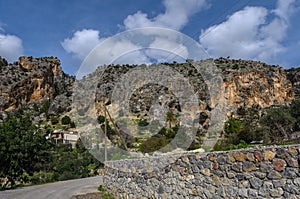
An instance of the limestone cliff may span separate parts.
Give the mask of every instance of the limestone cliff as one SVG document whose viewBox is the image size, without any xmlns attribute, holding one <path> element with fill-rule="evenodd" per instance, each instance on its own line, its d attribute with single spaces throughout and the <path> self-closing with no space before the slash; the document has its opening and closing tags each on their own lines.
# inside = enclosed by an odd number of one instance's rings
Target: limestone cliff
<svg viewBox="0 0 300 199">
<path fill-rule="evenodd" d="M 214 60 L 214 63 L 221 72 L 223 78 L 225 102 L 228 110 L 228 116 L 235 112 L 239 107 L 249 108 L 257 105 L 262 108 L 266 108 L 275 105 L 285 104 L 291 102 L 294 98 L 294 86 L 300 83 L 296 76 L 294 76 L 295 81 L 287 78 L 285 71 L 281 67 L 275 66 L 270 66 L 264 63 L 254 61 L 234 60 L 221 58 Z M 169 99 L 164 100 L 170 108 L 177 107 L 179 111 L 177 98 L 166 88 L 162 88 L 162 86 L 145 85 L 133 93 L 132 94 L 130 102 L 131 111 L 135 114 L 143 117 L 148 114 L 145 111 L 149 110 L 150 106 L 154 99 L 151 98 L 166 95 Z M 193 66 L 193 64 L 187 63 L 178 64 L 167 64 L 186 77 L 193 86 L 200 102 L 200 111 L 208 110 L 211 108 L 207 98 L 209 98 L 206 86 L 201 75 Z M 105 98 L 110 97 L 116 83 L 120 81 L 123 75 L 133 68 L 133 66 L 110 66 L 101 74 L 96 74 L 101 77 L 98 83 L 97 101 L 102 100 Z"/>
<path fill-rule="evenodd" d="M 232 60 L 221 58 L 215 60 L 216 65 L 222 70 L 224 86 L 225 88 L 225 96 L 227 107 L 230 109 L 228 110 L 233 112 L 242 107 L 249 108 L 257 105 L 262 108 L 266 108 L 274 105 L 278 105 L 285 104 L 291 102 L 294 98 L 294 93 L 292 88 L 292 84 L 287 78 L 285 71 L 281 67 L 275 66 L 270 66 L 264 63 L 254 61 L 236 60 Z"/>
<path fill-rule="evenodd" d="M 71 87 L 75 79 L 67 75 L 62 71 L 59 60 L 53 57 L 39 58 L 26 57 L 24 56 L 19 58 L 18 62 L 8 65 L 7 62 L 2 61 L 1 71 L 0 82 L 0 111 L 10 111 L 31 103 L 38 103 L 47 100 L 52 102 L 64 96 L 70 97 L 72 92 Z M 57 103 L 52 105 L 53 109 L 64 109 L 68 105 L 64 104 L 62 108 L 61 104 Z M 70 100 L 64 103 L 70 104 Z"/>
<path fill-rule="evenodd" d="M 292 84 L 292 89 L 295 94 L 295 98 L 300 98 L 300 68 L 294 68 L 286 70 L 287 77 L 290 81 Z"/>
</svg>

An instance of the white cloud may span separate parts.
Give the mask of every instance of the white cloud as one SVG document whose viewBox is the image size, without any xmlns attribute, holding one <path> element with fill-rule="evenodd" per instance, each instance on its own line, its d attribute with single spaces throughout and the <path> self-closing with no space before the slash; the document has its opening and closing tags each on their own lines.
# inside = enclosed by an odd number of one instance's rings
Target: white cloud
<svg viewBox="0 0 300 199">
<path fill-rule="evenodd" d="M 199 39 L 201 44 L 208 52 L 212 57 L 229 56 L 233 58 L 252 59 L 256 59 L 264 61 L 271 61 L 280 53 L 286 51 L 285 47 L 281 43 L 286 36 L 288 25 L 288 21 L 294 9 L 293 4 L 295 0 L 278 0 L 277 7 L 275 10 L 269 11 L 265 8 L 261 7 L 247 7 L 242 10 L 236 12 L 230 16 L 229 16 L 227 20 L 221 24 L 210 27 L 202 32 Z M 266 20 L 270 18 L 272 13 L 275 14 L 270 22 Z"/>
<path fill-rule="evenodd" d="M 186 59 L 189 55 L 189 53 L 187 47 L 175 40 L 168 39 L 164 37 L 156 37 L 153 42 L 149 45 L 150 50 L 149 48 L 146 52 L 147 56 L 151 58 L 156 58 L 159 63 L 171 61 L 175 61 L 179 62 Z"/>
<path fill-rule="evenodd" d="M 73 36 L 64 40 L 61 44 L 66 51 L 82 61 L 84 60 L 94 47 L 104 40 L 109 45 L 104 48 L 101 45 L 101 52 L 98 52 L 97 47 L 89 56 L 89 64 L 93 66 L 96 64 L 99 65 L 107 64 L 111 63 L 111 60 L 115 60 L 115 63 L 150 63 L 153 57 L 159 61 L 163 60 L 166 62 L 170 52 L 162 52 L 170 49 L 174 46 L 174 52 L 171 53 L 184 57 L 188 57 L 188 50 L 182 45 L 178 47 L 178 38 L 176 38 L 177 33 L 169 34 L 170 32 L 163 29 L 163 28 L 169 28 L 178 30 L 187 24 L 190 16 L 191 16 L 202 9 L 209 7 L 205 0 L 164 0 L 163 3 L 165 7 L 165 12 L 156 16 L 156 17 L 150 20 L 146 14 L 139 11 L 133 15 L 129 15 L 124 21 L 124 26 L 129 31 L 127 35 L 130 35 L 130 29 L 140 28 L 144 26 L 144 29 L 140 29 L 140 33 L 144 39 L 146 36 L 148 41 L 148 47 L 132 40 L 138 40 L 138 38 L 134 38 L 119 40 L 114 40 L 114 36 L 107 38 L 100 38 L 98 30 L 86 29 L 75 32 Z M 161 29 L 150 29 L 145 27 L 160 27 Z M 153 48 L 160 49 L 160 52 L 153 50 Z M 175 35 L 175 39 L 171 37 Z"/>
<path fill-rule="evenodd" d="M 263 44 L 259 40 L 258 34 L 260 25 L 265 24 L 265 19 L 267 15 L 267 11 L 265 8 L 255 7 L 246 7 L 245 9 L 237 12 L 228 18 L 228 20 L 218 25 L 213 26 L 202 32 L 200 38 L 200 42 L 208 51 L 210 55 L 217 56 L 229 56 L 243 58 L 256 56 L 259 48 L 261 48 Z"/>
<path fill-rule="evenodd" d="M 1 56 L 8 60 L 8 62 L 12 62 L 17 60 L 23 53 L 23 49 L 22 40 L 18 37 L 14 35 L 4 34 L 0 34 L 0 56 Z"/>
<path fill-rule="evenodd" d="M 277 7 L 276 9 L 272 11 L 274 13 L 282 19 L 286 21 L 287 23 L 289 20 L 289 19 L 295 11 L 295 8 L 293 4 L 297 1 L 295 0 L 278 0 L 277 3 Z"/>
<path fill-rule="evenodd" d="M 203 9 L 208 7 L 206 0 L 164 0 L 163 3 L 166 9 L 164 13 L 157 16 L 153 18 L 148 18 L 148 15 L 139 11 L 133 15 L 129 15 L 124 21 L 124 26 L 125 24 L 126 29 L 140 28 L 145 27 L 160 27 L 169 28 L 173 29 L 178 30 L 182 29 L 188 22 L 190 16 Z"/>
<path fill-rule="evenodd" d="M 75 32 L 72 38 L 68 38 L 64 40 L 61 44 L 65 50 L 69 53 L 72 53 L 73 55 L 81 60 L 83 60 L 94 47 L 101 42 L 102 39 L 99 36 L 99 31 L 91 29 L 83 29 L 83 30 Z"/>
<path fill-rule="evenodd" d="M 179 32 L 170 29 L 154 28 L 146 28 L 142 29 L 137 29 L 123 32 L 114 36 L 107 38 L 93 49 L 83 61 L 77 76 L 79 78 L 92 72 L 99 66 L 111 64 L 147 64 L 161 62 L 168 62 L 173 61 L 182 62 L 189 58 L 191 53 L 194 56 L 205 56 L 203 53 L 199 52 L 200 48 L 197 42 Z M 160 35 L 156 34 L 161 31 Z"/>
</svg>

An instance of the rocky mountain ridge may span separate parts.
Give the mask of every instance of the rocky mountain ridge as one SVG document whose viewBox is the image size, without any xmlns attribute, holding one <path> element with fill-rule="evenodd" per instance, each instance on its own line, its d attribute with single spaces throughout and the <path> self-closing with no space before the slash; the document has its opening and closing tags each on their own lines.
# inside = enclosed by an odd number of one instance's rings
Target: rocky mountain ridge
<svg viewBox="0 0 300 199">
<path fill-rule="evenodd" d="M 276 66 L 270 66 L 264 63 L 255 61 L 235 60 L 220 58 L 212 61 L 221 72 L 223 80 L 224 95 L 227 117 L 233 117 L 244 111 L 238 110 L 256 107 L 265 108 L 289 104 L 294 98 L 299 96 L 299 69 L 284 70 L 283 68 Z M 0 111 L 11 111 L 35 103 L 40 103 L 46 100 L 50 102 L 50 113 L 56 114 L 61 113 L 68 113 L 71 109 L 72 95 L 75 78 L 68 75 L 63 72 L 58 59 L 53 57 L 38 58 L 28 57 L 20 57 L 18 61 L 9 65 L 5 59 L 0 59 L 0 83 Z M 180 113 L 181 109 L 178 98 L 172 91 L 172 89 L 156 84 L 147 84 L 135 90 L 131 95 L 129 101 L 129 108 L 133 119 L 146 121 L 151 120 L 149 112 L 154 101 L 162 106 L 166 107 L 176 115 Z M 183 76 L 192 85 L 199 100 L 199 108 L 196 109 L 200 116 L 199 124 L 200 124 L 201 133 L 205 132 L 211 124 L 211 111 L 213 107 L 212 103 L 209 98 L 208 88 L 200 74 L 190 61 L 185 63 L 164 63 L 164 65 L 173 69 Z M 109 111 L 114 111 L 110 101 L 115 86 L 122 78 L 125 74 L 142 66 L 134 65 L 111 65 L 101 70 L 97 70 L 79 82 L 89 81 L 90 78 L 96 80 L 97 90 L 95 97 L 96 105 L 107 104 Z M 100 106 L 96 107 L 98 114 L 103 115 L 100 109 Z M 165 117 L 158 117 L 159 120 Z"/>
</svg>

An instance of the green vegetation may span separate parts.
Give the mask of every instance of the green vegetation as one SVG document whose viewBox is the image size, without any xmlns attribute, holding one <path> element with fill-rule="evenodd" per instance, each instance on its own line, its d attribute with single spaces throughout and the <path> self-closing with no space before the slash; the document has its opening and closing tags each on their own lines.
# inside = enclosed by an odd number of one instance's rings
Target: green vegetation
<svg viewBox="0 0 300 199">
<path fill-rule="evenodd" d="M 103 124 L 105 121 L 105 117 L 101 115 L 99 116 L 98 116 L 97 120 L 99 124 Z"/>
<path fill-rule="evenodd" d="M 148 120 L 142 119 L 138 121 L 138 126 L 140 127 L 144 127 L 149 125 L 150 124 L 146 121 Z"/>
<path fill-rule="evenodd" d="M 257 107 L 247 110 L 239 110 L 240 114 L 242 115 L 243 121 L 231 118 L 224 124 L 224 130 L 223 139 L 220 139 L 216 145 L 214 146 L 214 150 L 228 150 L 242 148 L 247 148 L 252 141 L 256 141 L 257 142 L 262 141 L 265 145 L 272 144 L 278 144 L 291 143 L 291 136 L 294 132 L 299 131 L 300 119 L 300 99 L 293 101 L 290 106 L 284 106 L 271 108 L 265 111 L 263 115 L 258 119 L 256 112 Z M 252 119 L 248 117 L 247 111 L 251 114 Z M 259 122 L 253 125 L 253 120 L 257 120 Z"/>
<path fill-rule="evenodd" d="M 144 153 L 148 153 L 156 151 L 164 147 L 175 138 L 176 135 L 179 129 L 178 115 L 175 114 L 170 111 L 168 111 L 166 117 L 166 121 L 168 124 L 168 128 L 164 127 L 155 135 L 148 139 L 142 142 L 140 146 L 139 147 L 140 151 Z M 148 122 L 145 120 L 140 120 L 138 124 L 140 126 L 147 126 Z"/>
<path fill-rule="evenodd" d="M 296 131 L 300 131 L 300 99 L 296 100 L 294 100 L 291 105 L 290 110 L 291 115 L 294 119 L 295 117 L 295 127 L 294 127 Z"/>
<path fill-rule="evenodd" d="M 176 125 L 178 121 L 178 115 L 177 115 L 170 111 L 168 111 L 166 117 L 166 121 L 169 125 L 169 129 L 172 129 L 172 125 Z"/>
<path fill-rule="evenodd" d="M 162 137 L 152 137 L 143 142 L 140 146 L 140 148 L 141 152 L 146 153 L 148 153 L 156 151 L 162 148 L 168 144 L 167 140 L 165 136 L 160 136 Z"/>
<path fill-rule="evenodd" d="M 100 192 L 105 192 L 105 190 L 102 185 L 100 185 L 99 184 L 98 189 Z"/>
<path fill-rule="evenodd" d="M 114 199 L 114 196 L 113 196 L 107 192 L 106 191 L 103 187 L 102 185 L 99 185 L 98 189 L 101 193 L 101 198 L 104 199 Z"/>
<path fill-rule="evenodd" d="M 269 138 L 271 143 L 279 143 L 283 141 L 283 139 L 289 138 L 289 133 L 291 133 L 296 121 L 296 119 L 291 116 L 290 109 L 287 107 L 279 107 L 281 108 L 276 108 L 268 110 L 266 114 L 261 118 L 260 123 L 263 128 L 262 128 L 265 132 Z"/>
<path fill-rule="evenodd" d="M 59 118 L 55 116 L 52 116 L 51 119 L 51 124 L 54 125 L 59 123 Z"/>
<path fill-rule="evenodd" d="M 46 140 L 44 135 L 42 131 L 38 129 L 32 124 L 29 115 L 22 115 L 22 111 L 16 116 L 9 116 L 8 120 L 0 125 L 0 160 L 1 164 L 0 169 L 0 177 L 7 177 L 8 180 L 6 184 L 4 184 L 5 188 L 9 182 L 11 187 L 15 187 L 15 181 L 19 179 L 24 173 L 26 173 L 31 176 L 35 173 L 33 172 L 42 170 L 44 163 L 48 161 L 50 148 L 52 147 L 52 144 Z"/>
<path fill-rule="evenodd" d="M 64 125 L 67 125 L 71 123 L 71 118 L 69 116 L 65 116 L 61 119 L 61 123 Z"/>
<path fill-rule="evenodd" d="M 14 188 L 21 184 L 37 184 L 61 180 L 65 180 L 91 176 L 95 175 L 96 171 L 101 165 L 84 147 L 80 139 L 78 141 L 75 149 L 72 149 L 70 144 L 55 145 L 51 140 L 45 140 L 49 130 L 49 126 L 39 127 L 33 124 L 29 113 L 22 110 L 19 110 L 15 115 L 9 115 L 5 122 L 0 123 L 0 178 L 7 178 L 6 183 L 0 184 L 0 189 Z"/>
</svg>

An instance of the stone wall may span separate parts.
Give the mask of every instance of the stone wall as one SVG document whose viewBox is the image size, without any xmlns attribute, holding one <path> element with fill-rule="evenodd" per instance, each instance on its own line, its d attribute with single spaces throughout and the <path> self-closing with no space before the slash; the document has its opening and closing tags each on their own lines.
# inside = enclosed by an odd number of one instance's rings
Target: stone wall
<svg viewBox="0 0 300 199">
<path fill-rule="evenodd" d="M 281 146 L 229 151 L 225 152 L 216 152 L 193 154 L 186 154 L 167 156 L 155 157 L 144 159 L 126 160 L 107 162 L 105 170 L 104 183 L 106 190 L 114 195 L 118 198 L 180 198 L 220 198 L 300 198 L 300 145 L 293 145 L 291 146 Z"/>
</svg>

